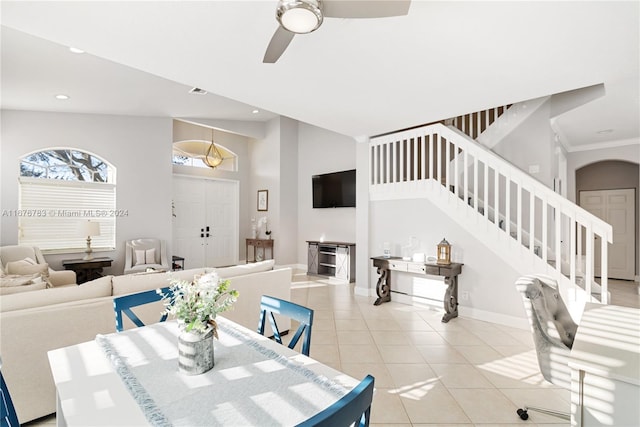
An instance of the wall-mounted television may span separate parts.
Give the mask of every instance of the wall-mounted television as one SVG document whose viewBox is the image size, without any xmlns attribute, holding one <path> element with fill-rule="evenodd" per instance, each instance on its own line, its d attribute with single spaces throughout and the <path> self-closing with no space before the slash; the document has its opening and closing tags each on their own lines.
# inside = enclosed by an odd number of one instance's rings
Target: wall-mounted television
<svg viewBox="0 0 640 427">
<path fill-rule="evenodd" d="M 356 169 L 336 172 L 317 175 L 312 175 L 313 208 L 325 208 L 352 207 L 356 207 Z"/>
</svg>

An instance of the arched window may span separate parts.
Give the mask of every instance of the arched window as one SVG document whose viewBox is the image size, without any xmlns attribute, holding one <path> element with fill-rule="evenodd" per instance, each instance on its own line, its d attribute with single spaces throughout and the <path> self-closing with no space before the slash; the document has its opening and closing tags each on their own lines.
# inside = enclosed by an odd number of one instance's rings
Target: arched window
<svg viewBox="0 0 640 427">
<path fill-rule="evenodd" d="M 19 228 L 18 244 L 37 246 L 43 250 L 64 252 L 85 249 L 87 236 L 80 236 L 78 229 L 81 221 L 91 220 L 99 223 L 100 236 L 92 236 L 92 249 L 115 249 L 116 218 L 127 213 L 116 211 L 115 184 L 115 168 L 105 160 L 91 153 L 75 149 L 65 148 L 50 148 L 25 155 L 20 162 L 19 195 L 19 210 L 17 211 Z"/>
<path fill-rule="evenodd" d="M 186 140 L 173 143 L 173 164 L 203 168 L 210 168 L 203 160 L 212 142 L 203 140 Z M 225 147 L 216 143 L 215 146 L 221 155 L 223 159 L 222 163 L 214 169 L 228 171 L 237 171 L 237 155 Z"/>
</svg>

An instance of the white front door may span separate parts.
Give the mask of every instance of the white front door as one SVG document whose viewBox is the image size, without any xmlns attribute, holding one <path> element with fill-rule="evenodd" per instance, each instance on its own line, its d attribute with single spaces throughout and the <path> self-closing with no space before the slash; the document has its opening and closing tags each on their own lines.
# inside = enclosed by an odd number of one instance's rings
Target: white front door
<svg viewBox="0 0 640 427">
<path fill-rule="evenodd" d="M 174 254 L 185 258 L 185 268 L 213 267 L 237 264 L 238 260 L 238 190 L 238 183 L 234 181 L 212 180 L 178 176 L 173 176 L 173 200 L 174 206 L 173 231 L 173 248 Z"/>
<path fill-rule="evenodd" d="M 609 278 L 628 280 L 634 280 L 635 274 L 635 191 L 631 189 L 615 190 L 580 191 L 580 206 L 611 225 L 613 230 L 613 244 L 609 244 L 608 253 Z M 600 240 L 594 244 L 594 275 L 601 276 L 600 265 Z"/>
</svg>

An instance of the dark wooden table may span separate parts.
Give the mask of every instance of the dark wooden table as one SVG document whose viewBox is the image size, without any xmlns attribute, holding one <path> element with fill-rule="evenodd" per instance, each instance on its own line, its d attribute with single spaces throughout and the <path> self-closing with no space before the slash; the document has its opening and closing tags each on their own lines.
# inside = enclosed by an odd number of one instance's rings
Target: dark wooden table
<svg viewBox="0 0 640 427">
<path fill-rule="evenodd" d="M 66 270 L 72 270 L 76 272 L 77 280 L 77 285 L 99 278 L 103 276 L 103 268 L 110 267 L 113 261 L 111 258 L 105 257 L 97 257 L 90 260 L 77 259 L 63 260 L 62 264 Z"/>
<path fill-rule="evenodd" d="M 447 285 L 447 289 L 445 293 L 444 302 L 445 313 L 442 319 L 442 323 L 447 323 L 450 319 L 458 316 L 458 276 L 461 272 L 462 264 L 458 263 L 452 263 L 447 265 L 443 265 L 434 263 L 418 263 L 403 259 L 399 257 L 372 257 L 374 267 L 377 267 L 377 271 L 380 276 L 377 282 L 376 290 L 378 297 L 373 305 L 379 305 L 385 302 L 391 301 L 391 271 L 396 271 L 417 274 L 443 276 Z"/>
</svg>

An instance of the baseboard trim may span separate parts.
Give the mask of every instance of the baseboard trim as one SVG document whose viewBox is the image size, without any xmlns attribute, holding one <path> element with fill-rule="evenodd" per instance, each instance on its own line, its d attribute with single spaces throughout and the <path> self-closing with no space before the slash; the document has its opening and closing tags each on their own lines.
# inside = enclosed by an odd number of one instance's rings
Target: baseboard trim
<svg viewBox="0 0 640 427">
<path fill-rule="evenodd" d="M 355 287 L 354 285 L 354 293 L 355 295 L 368 297 L 373 295 L 373 291 L 371 288 L 367 287 L 360 287 L 356 285 Z"/>
</svg>

